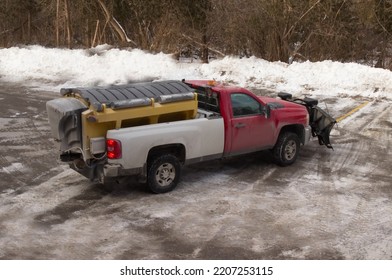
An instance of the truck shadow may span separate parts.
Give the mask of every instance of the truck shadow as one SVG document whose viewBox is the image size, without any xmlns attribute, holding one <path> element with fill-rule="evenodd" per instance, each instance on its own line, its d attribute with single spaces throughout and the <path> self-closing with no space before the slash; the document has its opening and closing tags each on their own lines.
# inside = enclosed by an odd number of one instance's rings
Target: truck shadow
<svg viewBox="0 0 392 280">
<path fill-rule="evenodd" d="M 50 210 L 35 216 L 34 220 L 38 225 L 45 226 L 51 226 L 65 223 L 66 221 L 79 218 L 84 212 L 98 205 L 98 209 L 103 204 L 110 203 L 102 200 L 110 196 L 116 200 L 116 197 L 127 199 L 128 196 L 137 197 L 142 194 L 144 197 L 147 192 L 144 185 L 133 179 L 128 180 L 120 183 L 119 184 L 115 183 L 105 185 L 96 183 L 95 184 L 91 184 L 79 194 L 58 205 Z"/>
<path fill-rule="evenodd" d="M 71 219 L 76 218 L 83 212 L 92 207 L 98 203 L 102 204 L 102 199 L 108 196 L 112 197 L 124 198 L 130 196 L 134 197 L 152 195 L 145 184 L 141 183 L 135 178 L 124 178 L 118 182 L 113 182 L 105 184 L 92 184 L 80 194 L 71 198 L 52 209 L 36 216 L 34 219 L 37 224 L 44 226 L 50 226 L 62 224 Z M 243 156 L 237 156 L 228 158 L 221 160 L 215 160 L 187 166 L 183 169 L 182 177 L 186 183 L 186 178 L 192 174 L 198 173 L 202 175 L 205 172 L 218 174 L 222 173 L 237 177 L 246 170 L 252 169 L 256 169 L 261 166 L 266 167 L 273 163 L 273 159 L 268 151 L 263 151 Z"/>
<path fill-rule="evenodd" d="M 37 216 L 33 219 L 40 225 L 49 226 L 61 224 L 72 218 L 77 215 L 78 212 L 83 211 L 89 208 L 98 202 L 110 193 L 98 184 L 94 184 L 80 194 L 71 198 L 68 200 L 56 206 L 56 207 Z"/>
<path fill-rule="evenodd" d="M 199 163 L 188 166 L 184 168 L 185 172 L 184 176 L 186 176 L 186 173 L 191 172 L 200 171 L 215 172 L 217 173 L 223 170 L 229 170 L 241 172 L 244 168 L 250 168 L 261 165 L 267 165 L 274 164 L 273 157 L 269 151 L 260 151 L 245 155 L 234 156 L 226 158 Z"/>
<path fill-rule="evenodd" d="M 273 158 L 269 151 L 260 151 L 254 153 L 215 160 L 206 161 L 185 166 L 182 169 L 181 181 L 185 186 L 189 180 L 192 181 L 192 178 L 202 176 L 207 173 L 213 175 L 225 174 L 236 178 L 247 177 L 251 171 L 259 172 L 261 167 L 261 169 L 269 168 L 271 165 L 275 166 Z M 140 182 L 135 178 L 124 178 L 118 183 L 115 182 L 108 184 L 98 186 L 109 193 L 113 196 L 123 197 L 129 195 L 139 194 L 144 196 L 149 194 L 154 195 L 148 188 L 146 184 Z M 172 191 L 176 193 L 176 189 Z"/>
</svg>

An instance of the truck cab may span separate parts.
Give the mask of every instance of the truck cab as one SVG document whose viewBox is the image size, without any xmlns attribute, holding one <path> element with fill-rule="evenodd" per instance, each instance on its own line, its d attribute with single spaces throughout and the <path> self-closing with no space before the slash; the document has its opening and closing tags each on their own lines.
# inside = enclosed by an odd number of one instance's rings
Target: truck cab
<svg viewBox="0 0 392 280">
<path fill-rule="evenodd" d="M 185 81 L 186 84 L 195 89 L 198 95 L 199 107 L 214 111 L 223 117 L 225 125 L 225 147 L 224 156 L 230 156 L 248 153 L 261 150 L 271 149 L 274 147 L 281 132 L 290 132 L 296 135 L 298 138 L 295 148 L 299 149 L 299 145 L 305 145 L 309 141 L 311 134 L 311 128 L 309 125 L 309 115 L 305 106 L 273 98 L 263 97 L 257 96 L 248 90 L 240 87 L 227 86 L 213 81 Z M 279 165 L 288 165 L 295 161 L 297 153 L 292 149 L 296 154 L 291 156 L 289 161 L 280 160 Z"/>
</svg>

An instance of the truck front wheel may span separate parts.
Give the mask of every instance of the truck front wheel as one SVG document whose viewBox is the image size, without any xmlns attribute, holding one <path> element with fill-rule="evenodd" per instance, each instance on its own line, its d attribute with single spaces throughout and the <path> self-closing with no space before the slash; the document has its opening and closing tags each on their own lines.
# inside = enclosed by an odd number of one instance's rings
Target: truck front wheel
<svg viewBox="0 0 392 280">
<path fill-rule="evenodd" d="M 153 159 L 150 164 L 148 169 L 147 180 L 147 184 L 150 190 L 155 193 L 164 193 L 172 191 L 177 185 L 180 177 L 181 171 L 181 165 L 177 157 L 173 155 L 169 154 L 164 154 L 166 155 L 161 155 Z"/>
<path fill-rule="evenodd" d="M 289 132 L 285 132 L 280 135 L 276 144 L 272 151 L 273 153 L 274 158 L 277 164 L 281 166 L 286 166 L 290 165 L 295 162 L 296 158 L 297 158 L 300 147 L 300 142 L 299 138 L 296 133 Z"/>
</svg>

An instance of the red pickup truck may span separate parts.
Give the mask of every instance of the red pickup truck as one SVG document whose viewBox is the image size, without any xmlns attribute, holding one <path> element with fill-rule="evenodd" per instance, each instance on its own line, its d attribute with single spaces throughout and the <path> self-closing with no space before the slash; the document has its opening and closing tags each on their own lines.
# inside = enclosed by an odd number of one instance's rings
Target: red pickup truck
<svg viewBox="0 0 392 280">
<path fill-rule="evenodd" d="M 161 193 L 173 190 L 179 182 L 182 165 L 270 149 L 277 164 L 284 166 L 294 163 L 301 147 L 309 142 L 311 136 L 318 137 L 319 143 L 331 148 L 329 134 L 335 123 L 334 119 L 317 106 L 317 100 L 309 98 L 293 99 L 290 94 L 280 92 L 279 99 L 267 97 L 257 96 L 244 88 L 226 85 L 212 81 L 198 80 L 182 80 L 144 83 L 96 90 L 80 89 L 81 96 L 88 94 L 88 100 L 98 100 L 106 106 L 110 103 L 115 109 L 117 101 L 112 98 L 136 98 L 135 102 L 127 100 L 119 100 L 121 107 L 147 103 L 142 98 L 169 99 L 176 101 L 178 97 L 197 94 L 197 116 L 193 118 L 127 127 L 107 130 L 105 137 L 90 139 L 95 146 L 104 138 L 102 153 L 86 158 L 83 152 L 79 153 L 80 147 L 63 148 L 61 159 L 69 162 L 71 167 L 92 180 L 98 179 L 102 181 L 136 175 L 146 182 L 152 192 Z M 61 102 L 47 106 L 53 123 L 52 128 L 66 129 L 60 123 L 70 123 L 62 119 L 80 115 L 86 107 L 76 105 L 72 102 L 70 110 L 61 116 L 57 116 Z M 59 136 L 71 134 L 60 130 Z M 132 97 L 126 92 L 130 92 L 138 96 Z M 77 130 L 78 126 L 72 127 L 72 131 Z M 97 104 L 100 109 L 102 104 Z M 63 138 L 62 143 L 67 143 Z"/>
</svg>

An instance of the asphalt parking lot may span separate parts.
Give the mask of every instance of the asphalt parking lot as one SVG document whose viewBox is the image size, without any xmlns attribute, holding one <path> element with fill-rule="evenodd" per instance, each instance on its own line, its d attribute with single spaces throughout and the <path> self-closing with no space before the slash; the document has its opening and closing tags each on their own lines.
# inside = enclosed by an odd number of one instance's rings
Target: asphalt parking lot
<svg viewBox="0 0 392 280">
<path fill-rule="evenodd" d="M 57 93 L 36 91 L 18 85 L 0 84 L 1 112 L 0 119 L 0 259 L 369 259 L 392 259 L 392 109 L 391 102 L 387 100 L 353 99 L 344 96 L 324 100 L 333 116 L 339 116 L 366 101 L 370 102 L 360 110 L 341 121 L 331 135 L 334 151 L 318 145 L 316 139 L 302 150 L 297 162 L 292 166 L 281 168 L 273 164 L 267 152 L 185 167 L 181 183 L 173 192 L 161 195 L 150 194 L 141 184 L 130 181 L 114 186 L 111 191 L 89 181 L 59 162 L 56 144 L 51 138 L 45 110 L 45 102 L 56 97 Z"/>
</svg>

